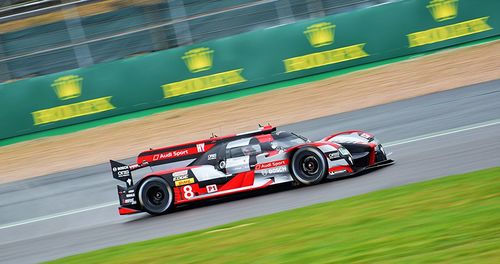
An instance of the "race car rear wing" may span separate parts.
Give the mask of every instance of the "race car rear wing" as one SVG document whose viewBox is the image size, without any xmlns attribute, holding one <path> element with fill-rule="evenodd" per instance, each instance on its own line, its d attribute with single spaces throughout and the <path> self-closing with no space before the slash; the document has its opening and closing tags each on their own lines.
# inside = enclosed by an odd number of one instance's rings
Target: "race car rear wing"
<svg viewBox="0 0 500 264">
<path fill-rule="evenodd" d="M 132 187 L 133 185 L 132 171 L 148 166 L 148 163 L 128 165 L 112 160 L 110 160 L 111 169 L 113 177 L 118 180 L 122 181 L 126 183 L 126 187 L 121 186 L 117 184 L 117 191 L 120 205 L 119 210 L 119 215 L 129 214 L 140 213 L 140 207 L 136 198 L 135 189 Z"/>
<path fill-rule="evenodd" d="M 121 181 L 125 182 L 127 184 L 127 188 L 133 185 L 132 173 L 131 172 L 135 170 L 149 166 L 148 162 L 144 162 L 140 164 L 127 165 L 113 160 L 110 160 L 111 169 L 113 177 L 114 178 Z"/>
<path fill-rule="evenodd" d="M 192 142 L 183 144 L 165 147 L 164 148 L 152 149 L 140 153 L 137 158 L 137 164 L 142 164 L 146 161 L 151 166 L 193 159 L 196 159 L 208 151 L 218 143 L 242 138 L 265 134 L 269 134 L 276 130 L 276 128 L 269 125 L 257 130 L 239 134 L 234 134 L 221 137 L 213 137 L 209 139 Z"/>
</svg>

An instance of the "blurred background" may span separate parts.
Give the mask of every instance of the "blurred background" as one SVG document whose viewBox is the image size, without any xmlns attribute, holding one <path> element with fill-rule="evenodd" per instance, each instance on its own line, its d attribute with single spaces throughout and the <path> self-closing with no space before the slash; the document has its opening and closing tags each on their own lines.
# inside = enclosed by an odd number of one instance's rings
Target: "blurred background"
<svg viewBox="0 0 500 264">
<path fill-rule="evenodd" d="M 286 24 L 309 18 L 321 17 L 388 2 L 389 0 L 265 0 L 258 1 L 240 0 L 172 0 L 106 0 L 102 1 L 90 0 L 5 0 L 0 2 L 0 82 L 5 82 L 78 68 L 116 60 L 132 56 L 220 38 L 254 30 Z"/>
<path fill-rule="evenodd" d="M 197 230 L 251 218 L 255 225 L 236 230 L 233 236 L 252 246 L 228 242 L 226 233 L 215 233 L 224 237 L 219 244 L 196 241 L 211 250 L 175 242 L 154 252 L 182 256 L 207 252 L 200 262 L 222 263 L 212 249 L 220 250 L 224 256 L 240 256 L 257 261 L 268 252 L 272 263 L 279 259 L 308 262 L 318 257 L 320 261 L 359 262 L 398 261 L 431 262 L 470 259 L 471 264 L 483 259 L 498 237 L 498 218 L 491 217 L 498 207 L 498 168 L 484 174 L 461 177 L 458 183 L 441 181 L 430 189 L 397 189 L 364 200 L 349 200 L 343 213 L 333 207 L 316 206 L 317 212 L 310 211 L 281 218 L 273 225 L 259 221 L 256 217 L 435 178 L 498 166 L 500 141 L 490 139 L 500 131 L 500 0 L 490 0 L 99 0 L 0 0 L 0 263 L 37 263 L 101 248 Z M 272 192 L 254 197 L 236 197 L 154 218 L 138 215 L 126 217 L 118 216 L 117 181 L 111 177 L 109 159 L 131 164 L 140 151 L 208 138 L 211 134 L 223 135 L 253 130 L 260 124 L 268 123 L 317 141 L 337 131 L 357 129 L 376 134 L 398 164 L 363 176 L 290 191 Z M 186 55 L 200 47 L 207 49 L 196 60 Z M 253 228 L 263 228 L 262 237 L 256 238 Z M 220 59 L 215 64 L 208 55 L 215 52 Z M 144 258 L 151 261 L 150 251 L 140 251 Z M 112 254 L 129 254 L 114 247 Z M 233 255 L 228 253 L 226 245 L 236 248 Z M 278 238 L 280 245 L 272 247 L 272 240 Z M 499 259 L 498 249 L 491 259 Z M 282 224 L 289 218 L 293 224 Z M 247 249 L 248 258 L 241 249 Z"/>
</svg>

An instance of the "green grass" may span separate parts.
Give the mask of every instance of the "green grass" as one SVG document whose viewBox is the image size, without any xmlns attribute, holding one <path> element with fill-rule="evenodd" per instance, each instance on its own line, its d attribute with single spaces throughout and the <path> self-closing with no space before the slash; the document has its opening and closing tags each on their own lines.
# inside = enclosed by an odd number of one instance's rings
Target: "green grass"
<svg viewBox="0 0 500 264">
<path fill-rule="evenodd" d="M 278 263 L 381 263 L 423 263 L 434 262 L 457 263 L 500 263 L 500 167 L 472 173 L 457 175 L 375 192 L 349 198 L 237 222 L 209 229 L 110 248 L 60 259 L 53 263 Z"/>
</svg>

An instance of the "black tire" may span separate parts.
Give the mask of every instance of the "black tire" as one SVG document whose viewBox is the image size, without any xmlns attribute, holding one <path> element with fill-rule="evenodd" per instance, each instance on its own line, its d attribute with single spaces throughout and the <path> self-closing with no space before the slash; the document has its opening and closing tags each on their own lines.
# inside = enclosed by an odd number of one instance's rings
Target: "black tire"
<svg viewBox="0 0 500 264">
<path fill-rule="evenodd" d="M 304 147 L 296 151 L 293 156 L 290 167 L 291 167 L 292 176 L 296 182 L 305 185 L 311 185 L 319 183 L 323 180 L 327 173 L 327 162 L 325 157 L 319 149 L 312 147 Z"/>
<path fill-rule="evenodd" d="M 164 179 L 157 177 L 150 177 L 143 182 L 140 187 L 138 193 L 139 201 L 144 210 L 149 213 L 153 215 L 157 215 L 162 214 L 166 212 L 172 208 L 174 202 L 174 198 L 172 189 Z"/>
</svg>

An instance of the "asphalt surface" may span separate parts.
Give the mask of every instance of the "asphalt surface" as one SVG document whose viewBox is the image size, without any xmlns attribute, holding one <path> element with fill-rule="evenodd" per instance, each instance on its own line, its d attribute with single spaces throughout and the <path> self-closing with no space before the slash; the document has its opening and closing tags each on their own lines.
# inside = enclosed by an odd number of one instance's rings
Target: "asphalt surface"
<svg viewBox="0 0 500 264">
<path fill-rule="evenodd" d="M 340 130 L 361 129 L 374 133 L 386 146 L 386 151 L 393 153 L 391 157 L 397 161 L 396 165 L 357 177 L 335 181 L 304 188 L 285 188 L 275 191 L 223 200 L 186 208 L 168 215 L 153 217 L 143 214 L 131 216 L 118 216 L 117 209 L 116 181 L 111 178 L 108 165 L 104 164 L 12 183 L 0 185 L 0 263 L 31 263 L 49 260 L 105 247 L 206 228 L 243 219 L 300 207 L 321 202 L 330 201 L 377 190 L 500 165 L 500 84 L 499 80 L 355 111 L 292 124 L 278 129 L 294 131 L 315 140 Z"/>
</svg>

